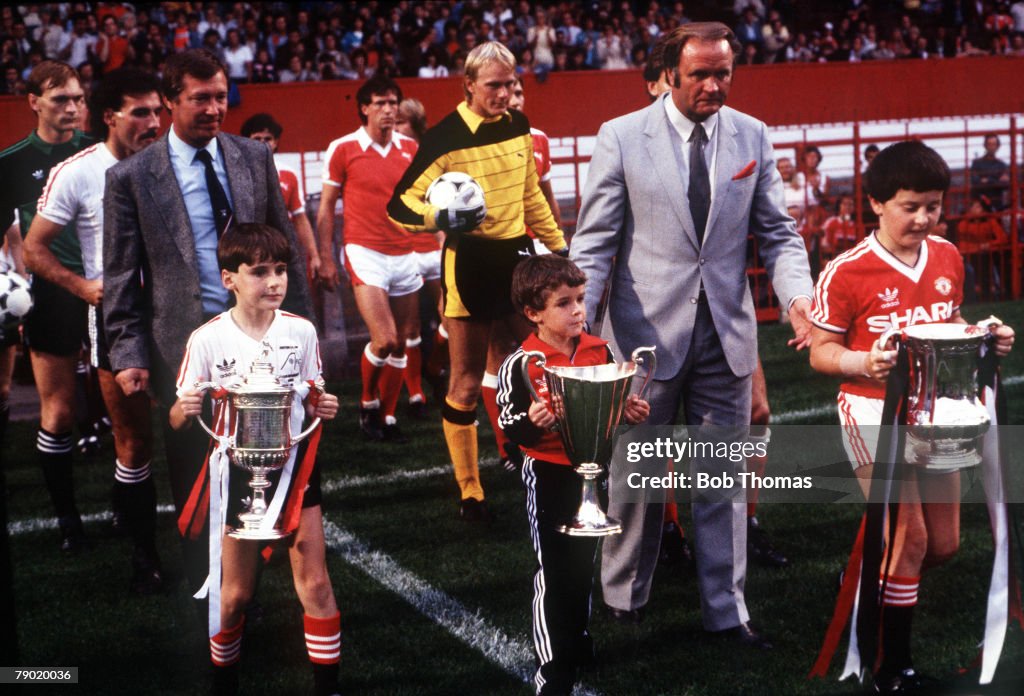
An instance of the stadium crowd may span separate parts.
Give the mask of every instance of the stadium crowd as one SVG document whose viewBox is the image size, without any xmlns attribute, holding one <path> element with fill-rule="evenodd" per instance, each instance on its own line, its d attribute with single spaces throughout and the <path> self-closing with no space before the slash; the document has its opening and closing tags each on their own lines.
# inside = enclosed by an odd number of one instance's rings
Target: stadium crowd
<svg viewBox="0 0 1024 696">
<path fill-rule="evenodd" d="M 475 46 L 492 39 L 507 45 L 517 58 L 519 71 L 544 75 L 550 71 L 643 68 L 658 37 L 691 20 L 717 20 L 732 26 L 742 46 L 741 64 L 950 58 L 986 55 L 1024 55 L 1024 2 L 908 0 L 901 2 L 842 0 L 798 8 L 794 0 L 754 0 L 682 2 L 591 0 L 582 3 L 518 0 L 440 0 L 433 2 L 234 2 L 44 3 L 3 6 L 0 10 L 0 65 L 3 69 L 0 94 L 24 94 L 27 75 L 42 59 L 61 59 L 80 71 L 86 89 L 103 74 L 126 64 L 160 72 L 168 55 L 190 48 L 207 47 L 223 59 L 234 82 L 283 82 L 346 79 L 361 80 L 380 70 L 389 76 L 433 78 L 462 74 L 467 53 Z"/>
</svg>

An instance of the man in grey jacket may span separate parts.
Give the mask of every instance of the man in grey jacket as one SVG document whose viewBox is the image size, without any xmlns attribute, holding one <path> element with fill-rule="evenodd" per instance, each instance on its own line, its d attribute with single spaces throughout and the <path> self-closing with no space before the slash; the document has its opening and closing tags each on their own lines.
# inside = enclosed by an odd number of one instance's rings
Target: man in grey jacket
<svg viewBox="0 0 1024 696">
<path fill-rule="evenodd" d="M 648 396 L 652 425 L 675 423 L 682 406 L 682 423 L 718 427 L 740 440 L 746 437 L 751 407 L 751 375 L 757 363 L 756 318 L 746 275 L 748 233 L 753 235 L 773 285 L 798 334 L 790 345 L 805 345 L 809 327 L 807 313 L 813 288 L 804 246 L 783 204 L 783 191 L 765 124 L 723 105 L 732 80 L 736 41 L 728 27 L 717 23 L 692 23 L 679 27 L 666 41 L 664 58 L 672 89 L 649 107 L 605 123 L 600 130 L 590 166 L 571 256 L 587 274 L 587 316 L 594 317 L 606 285 L 610 285 L 609 305 L 602 332 L 619 356 L 645 345 L 657 346 L 657 367 Z M 771 645 L 750 626 L 744 595 L 746 545 L 745 497 L 724 495 L 693 501 L 697 565 L 704 627 L 752 647 L 767 648 Z M 602 567 L 603 597 L 614 619 L 638 623 L 649 594 L 662 531 L 663 503 L 625 500 L 616 478 L 626 476 L 625 462 L 613 462 L 610 515 L 622 521 L 623 534 L 605 539 Z M 728 461 L 696 459 L 696 471 L 727 472 Z"/>
<path fill-rule="evenodd" d="M 162 87 L 164 102 L 171 114 L 172 126 L 168 133 L 144 151 L 108 169 L 104 201 L 104 323 L 114 377 L 127 395 L 150 389 L 162 406 L 166 449 L 175 506 L 180 515 L 209 440 L 198 427 L 176 432 L 167 427 L 166 411 L 175 399 L 175 377 L 190 333 L 208 319 L 226 309 L 229 295 L 221 283 L 216 254 L 218 237 L 231 222 L 258 222 L 270 225 L 288 234 L 293 250 L 286 309 L 309 317 L 303 260 L 280 191 L 271 151 L 261 143 L 219 132 L 227 110 L 227 79 L 222 63 L 209 51 L 197 49 L 173 55 L 166 64 Z M 202 548 L 185 543 L 186 567 L 194 591 L 205 578 L 206 560 Z M 178 524 L 183 536 L 202 539 L 200 532 Z"/>
</svg>

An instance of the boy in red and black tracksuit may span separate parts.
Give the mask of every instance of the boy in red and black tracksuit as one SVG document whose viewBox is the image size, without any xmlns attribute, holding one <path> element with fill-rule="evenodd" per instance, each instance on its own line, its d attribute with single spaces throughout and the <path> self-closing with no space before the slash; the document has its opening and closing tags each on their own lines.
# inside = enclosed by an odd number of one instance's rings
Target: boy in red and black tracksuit
<svg viewBox="0 0 1024 696">
<path fill-rule="evenodd" d="M 549 366 L 594 366 L 614 361 L 606 342 L 583 331 L 586 315 L 584 300 L 586 276 L 574 263 L 560 256 L 549 254 L 526 258 L 515 269 L 512 280 L 512 301 L 536 329 L 500 367 L 498 396 L 499 424 L 509 439 L 524 450 L 522 476 L 526 490 L 531 537 L 539 565 L 534 577 L 533 636 L 539 667 L 535 679 L 538 694 L 570 694 L 579 668 L 593 660 L 593 643 L 588 630 L 594 569 L 598 538 L 569 536 L 555 530 L 557 526 L 572 519 L 581 502 L 581 479 L 574 471 L 557 434 L 552 428 L 555 422 L 542 369 L 532 362 L 528 371 L 534 387 L 544 401 L 534 402 L 521 370 L 526 351 L 542 351 Z M 647 418 L 650 405 L 633 394 L 626 403 L 625 416 L 626 422 L 637 423 Z"/>
</svg>

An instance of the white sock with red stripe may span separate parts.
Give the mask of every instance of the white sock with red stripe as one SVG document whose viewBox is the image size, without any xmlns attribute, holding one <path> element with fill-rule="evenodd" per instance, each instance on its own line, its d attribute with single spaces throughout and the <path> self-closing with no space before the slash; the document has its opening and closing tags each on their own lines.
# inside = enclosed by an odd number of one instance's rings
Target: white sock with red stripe
<svg viewBox="0 0 1024 696">
<path fill-rule="evenodd" d="M 340 626 L 340 612 L 331 617 L 319 618 L 304 614 L 303 619 L 306 645 L 314 676 L 315 690 L 316 696 L 328 696 L 337 693 L 341 641 Z"/>
</svg>

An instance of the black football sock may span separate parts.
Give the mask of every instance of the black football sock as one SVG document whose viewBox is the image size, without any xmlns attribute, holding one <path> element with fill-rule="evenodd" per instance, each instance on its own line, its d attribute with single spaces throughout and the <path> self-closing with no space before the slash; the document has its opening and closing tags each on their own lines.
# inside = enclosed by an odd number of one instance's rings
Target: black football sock
<svg viewBox="0 0 1024 696">
<path fill-rule="evenodd" d="M 73 440 L 70 432 L 55 434 L 40 428 L 37 437 L 37 452 L 47 488 L 57 516 L 62 520 L 70 518 L 77 519 L 79 515 L 75 504 L 72 471 Z"/>
</svg>

